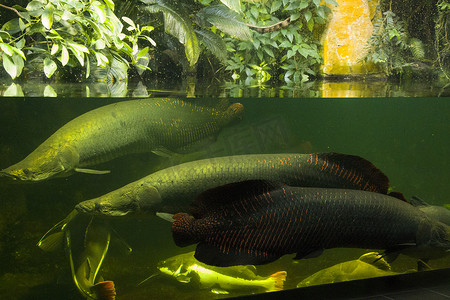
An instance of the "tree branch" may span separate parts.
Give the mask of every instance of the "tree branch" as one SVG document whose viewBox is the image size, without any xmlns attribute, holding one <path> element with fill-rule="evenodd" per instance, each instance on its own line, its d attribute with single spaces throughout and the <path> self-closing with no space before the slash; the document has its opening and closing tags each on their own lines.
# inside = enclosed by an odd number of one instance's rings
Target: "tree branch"
<svg viewBox="0 0 450 300">
<path fill-rule="evenodd" d="M 24 18 L 19 12 L 17 9 L 3 5 L 4 4 L 0 4 L 0 7 L 3 7 L 10 10 L 14 11 L 20 18 Z"/>
</svg>

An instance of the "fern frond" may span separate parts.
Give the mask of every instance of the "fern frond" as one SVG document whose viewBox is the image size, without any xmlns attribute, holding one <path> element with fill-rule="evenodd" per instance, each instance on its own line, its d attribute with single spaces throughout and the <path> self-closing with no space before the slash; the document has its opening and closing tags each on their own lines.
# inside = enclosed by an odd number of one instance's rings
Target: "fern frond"
<svg viewBox="0 0 450 300">
<path fill-rule="evenodd" d="M 223 38 L 209 30 L 199 29 L 201 30 L 195 30 L 196 33 L 201 43 L 215 56 L 221 61 L 224 62 L 227 58 L 227 48 L 226 43 L 225 43 Z"/>
<path fill-rule="evenodd" d="M 415 38 L 411 38 L 410 41 L 410 46 L 411 52 L 414 58 L 421 59 L 423 59 L 425 56 L 425 49 L 423 44 L 420 40 Z"/>
<path fill-rule="evenodd" d="M 239 14 L 223 5 L 215 5 L 213 6 L 205 7 L 197 13 L 197 17 L 203 19 L 216 26 L 220 30 L 232 36 L 236 36 L 238 39 L 245 40 L 251 40 L 251 35 L 250 31 L 248 27 L 243 21 Z"/>
</svg>

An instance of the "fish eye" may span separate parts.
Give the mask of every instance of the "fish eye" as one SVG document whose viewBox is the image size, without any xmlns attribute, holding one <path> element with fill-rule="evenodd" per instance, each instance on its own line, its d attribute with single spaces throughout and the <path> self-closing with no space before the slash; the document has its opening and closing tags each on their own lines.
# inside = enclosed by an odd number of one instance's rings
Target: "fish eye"
<svg viewBox="0 0 450 300">
<path fill-rule="evenodd" d="M 101 205 L 99 203 L 95 203 L 94 206 L 94 210 L 99 211 L 101 210 Z"/>
<path fill-rule="evenodd" d="M 23 168 L 23 172 L 25 175 L 29 175 L 30 171 L 29 169 L 25 168 L 24 170 Z"/>
</svg>

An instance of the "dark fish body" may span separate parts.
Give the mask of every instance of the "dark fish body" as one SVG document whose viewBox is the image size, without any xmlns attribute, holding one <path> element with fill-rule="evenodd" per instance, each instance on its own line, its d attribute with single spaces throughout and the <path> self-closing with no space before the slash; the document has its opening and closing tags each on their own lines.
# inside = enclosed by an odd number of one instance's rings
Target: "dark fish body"
<svg viewBox="0 0 450 300">
<path fill-rule="evenodd" d="M 331 153 L 316 153 L 312 154 L 263 154 L 228 156 L 189 162 L 161 170 L 100 197 L 82 202 L 76 207 L 80 212 L 113 216 L 120 216 L 135 212 L 158 211 L 173 212 L 186 211 L 190 202 L 199 194 L 208 189 L 234 182 L 259 179 L 283 183 L 294 186 L 322 187 L 356 189 L 376 192 L 386 194 L 389 186 L 388 178 L 372 164 L 366 160 L 357 156 Z"/>
<path fill-rule="evenodd" d="M 88 112 L 72 120 L 59 129 L 23 160 L 12 166 L 0 171 L 0 176 L 26 181 L 38 181 L 57 176 L 66 176 L 77 169 L 108 161 L 126 154 L 152 151 L 156 153 L 168 151 L 175 151 L 179 148 L 206 137 L 215 133 L 226 124 L 240 116 L 243 109 L 242 104 L 236 103 L 224 110 L 200 106 L 187 102 L 175 99 L 165 99 L 155 98 L 119 102 L 101 107 Z"/>
<path fill-rule="evenodd" d="M 428 215 L 429 217 L 441 222 L 450 226 L 450 210 L 446 208 L 443 206 L 431 205 L 426 202 L 423 200 L 415 196 L 414 196 L 410 199 L 409 203 L 410 203 Z"/>
<path fill-rule="evenodd" d="M 393 249 L 407 245 L 450 248 L 450 232 L 447 225 L 434 221 L 412 205 L 389 196 L 377 193 L 354 190 L 292 187 L 286 186 L 273 187 L 269 184 L 256 181 L 249 181 L 229 185 L 205 192 L 194 202 L 191 209 L 192 217 L 184 213 L 175 214 L 172 227 L 173 237 L 176 244 L 182 246 L 198 243 L 195 256 L 199 261 L 216 266 L 228 266 L 242 264 L 264 264 L 275 260 L 285 254 L 297 253 L 296 258 L 307 257 L 324 249 L 342 247 L 380 249 Z"/>
</svg>

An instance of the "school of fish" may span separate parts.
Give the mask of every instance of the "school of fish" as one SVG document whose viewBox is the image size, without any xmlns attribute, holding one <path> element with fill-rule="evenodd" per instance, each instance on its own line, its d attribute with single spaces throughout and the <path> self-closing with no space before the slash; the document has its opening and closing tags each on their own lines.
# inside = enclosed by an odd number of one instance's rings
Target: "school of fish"
<svg viewBox="0 0 450 300">
<path fill-rule="evenodd" d="M 116 292 L 112 281 L 102 280 L 98 274 L 108 250 L 111 237 L 109 227 L 99 217 L 150 216 L 158 215 L 170 220 L 174 243 L 181 247 L 196 244 L 196 251 L 178 255 L 160 262 L 157 267 L 160 272 L 184 284 L 188 283 L 215 293 L 224 294 L 237 290 L 270 291 L 282 291 L 287 274 L 284 270 L 264 277 L 256 275 L 256 265 L 267 264 L 287 254 L 295 254 L 295 259 L 317 257 L 323 250 L 339 247 L 385 250 L 383 256 L 370 253 L 357 260 L 337 265 L 312 275 L 298 284 L 298 287 L 326 283 L 325 276 L 330 277 L 330 282 L 396 274 L 384 260 L 384 256 L 395 258 L 400 252 L 424 261 L 445 255 L 450 248 L 450 214 L 447 209 L 430 205 L 415 196 L 408 202 L 399 192 L 391 192 L 388 178 L 370 162 L 358 156 L 335 153 L 281 153 L 277 154 L 258 154 L 217 157 L 184 163 L 160 170 L 99 197 L 80 202 L 68 216 L 47 232 L 37 245 L 43 249 L 54 250 L 58 244 L 64 244 L 69 257 L 73 280 L 81 294 L 88 299 L 115 299 Z M 68 176 L 74 172 L 104 174 L 110 171 L 90 169 L 95 165 L 132 153 L 152 152 L 158 155 L 170 156 L 193 143 L 218 134 L 222 128 L 243 117 L 244 107 L 239 103 L 206 106 L 193 101 L 164 98 L 151 98 L 118 102 L 89 111 L 64 125 L 21 161 L 0 171 L 0 177 L 17 182 L 34 182 Z M 71 232 L 79 225 L 80 216 L 90 219 L 81 239 L 82 250 L 75 254 Z M 276 26 L 285 27 L 290 21 L 286 20 Z"/>
</svg>

